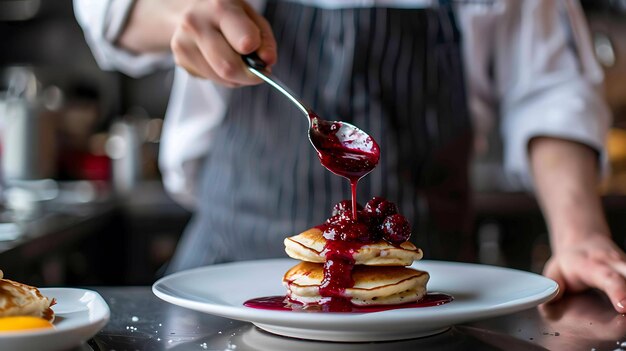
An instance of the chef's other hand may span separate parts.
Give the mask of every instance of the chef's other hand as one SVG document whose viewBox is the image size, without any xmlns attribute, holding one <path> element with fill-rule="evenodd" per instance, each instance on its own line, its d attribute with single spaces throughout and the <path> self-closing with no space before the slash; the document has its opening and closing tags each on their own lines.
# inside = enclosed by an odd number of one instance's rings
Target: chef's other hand
<svg viewBox="0 0 626 351">
<path fill-rule="evenodd" d="M 188 7 L 176 28 L 170 44 L 176 63 L 187 70 L 192 75 L 214 81 L 230 87 L 257 84 L 262 81 L 250 73 L 242 60 L 241 55 L 256 52 L 259 56 L 269 67 L 275 63 L 277 58 L 276 43 L 269 23 L 248 4 L 242 0 L 197 0 Z"/>
<path fill-rule="evenodd" d="M 546 264 L 544 268 L 544 275 L 556 281 L 560 287 L 558 298 L 565 292 L 579 292 L 591 288 L 596 288 L 606 292 L 616 311 L 620 313 L 626 313 L 626 254 L 606 235 L 594 235 L 587 240 L 565 247 L 561 247 Z"/>
</svg>

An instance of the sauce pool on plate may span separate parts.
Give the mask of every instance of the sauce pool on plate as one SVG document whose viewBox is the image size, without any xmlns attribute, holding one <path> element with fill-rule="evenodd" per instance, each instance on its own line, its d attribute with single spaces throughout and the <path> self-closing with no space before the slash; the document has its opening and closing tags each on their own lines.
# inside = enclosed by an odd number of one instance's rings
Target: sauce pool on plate
<svg viewBox="0 0 626 351">
<path fill-rule="evenodd" d="M 368 313 L 385 311 L 397 309 L 418 308 L 437 306 L 451 302 L 455 299 L 448 294 L 438 293 L 428 293 L 419 301 L 405 304 L 389 305 L 358 306 L 350 304 L 347 309 L 344 305 L 337 306 L 333 304 L 309 305 L 305 306 L 297 302 L 290 301 L 284 296 L 270 296 L 251 299 L 244 302 L 244 306 L 257 309 L 281 311 L 310 312 L 331 312 L 354 313 Z"/>
</svg>

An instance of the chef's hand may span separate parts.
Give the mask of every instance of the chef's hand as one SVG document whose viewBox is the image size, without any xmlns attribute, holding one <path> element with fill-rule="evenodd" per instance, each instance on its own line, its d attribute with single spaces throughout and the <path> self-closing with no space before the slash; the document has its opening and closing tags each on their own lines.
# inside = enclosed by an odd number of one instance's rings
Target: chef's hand
<svg viewBox="0 0 626 351">
<path fill-rule="evenodd" d="M 547 263 L 544 269 L 544 275 L 556 281 L 560 287 L 559 297 L 566 292 L 580 292 L 590 288 L 596 288 L 605 292 L 608 296 L 617 312 L 626 313 L 626 255 L 612 240 L 608 235 L 599 234 L 591 236 L 584 241 L 567 247 L 561 246 L 557 252 Z"/>
<path fill-rule="evenodd" d="M 549 137 L 538 137 L 531 140 L 529 147 L 530 158 L 537 196 L 548 225 L 553 256 L 545 265 L 544 274 L 560 283 L 561 292 L 576 292 L 591 288 L 598 288 L 607 294 L 616 310 L 621 313 L 626 312 L 626 255 L 613 243 L 597 189 L 598 173 L 598 153 L 587 145 L 567 140 Z"/>
<path fill-rule="evenodd" d="M 276 43 L 269 23 L 248 4 L 242 0 L 199 0 L 191 3 L 179 18 L 179 22 L 176 26 L 170 44 L 176 63 L 187 70 L 191 74 L 198 77 L 209 79 L 230 87 L 257 84 L 262 81 L 249 72 L 241 58 L 241 55 L 256 52 L 259 56 L 269 67 L 275 63 L 277 58 Z"/>
</svg>

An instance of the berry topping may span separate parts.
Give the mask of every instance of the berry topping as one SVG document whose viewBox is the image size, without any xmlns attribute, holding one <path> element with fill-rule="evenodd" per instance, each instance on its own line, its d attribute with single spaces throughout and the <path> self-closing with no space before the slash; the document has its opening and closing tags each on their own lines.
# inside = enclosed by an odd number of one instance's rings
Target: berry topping
<svg viewBox="0 0 626 351">
<path fill-rule="evenodd" d="M 330 224 L 326 225 L 323 229 L 322 235 L 325 239 L 330 240 L 341 240 L 341 234 L 343 230 L 344 226 L 340 224 L 334 223 L 336 224 Z"/>
<path fill-rule="evenodd" d="M 379 241 L 382 237 L 381 227 L 382 219 L 376 216 L 371 215 L 363 210 L 358 212 L 358 222 L 366 225 L 369 231 L 371 241 Z"/>
<path fill-rule="evenodd" d="M 344 241 L 350 241 L 369 242 L 370 240 L 369 229 L 365 224 L 356 222 L 352 224 L 345 227 L 342 232 L 340 238 Z"/>
<path fill-rule="evenodd" d="M 350 200 L 344 200 L 336 204 L 333 208 L 333 216 L 329 218 L 321 228 L 323 231 L 323 235 L 327 240 L 357 242 L 362 243 L 370 243 L 375 242 L 383 238 L 393 244 L 398 244 L 408 240 L 410 233 L 410 225 L 404 216 L 398 214 L 397 206 L 393 203 L 381 197 L 374 197 L 366 204 L 365 209 L 358 205 L 358 213 L 356 222 L 352 217 L 352 204 Z"/>
<path fill-rule="evenodd" d="M 397 214 L 398 212 L 397 206 L 393 203 L 383 198 L 379 197 L 374 197 L 368 201 L 364 209 L 364 211 L 368 213 L 381 219 L 394 214 Z"/>
<path fill-rule="evenodd" d="M 326 224 L 329 225 L 346 225 L 352 222 L 354 220 L 352 220 L 350 212 L 341 212 L 340 214 L 334 215 L 326 220 Z"/>
<path fill-rule="evenodd" d="M 328 223 L 324 229 L 322 235 L 328 240 L 333 240 L 367 242 L 372 242 L 368 226 L 362 223 L 353 221 L 351 218 L 346 220 L 337 220 L 332 223 Z M 330 217 L 333 218 L 340 216 Z"/>
<path fill-rule="evenodd" d="M 332 216 L 335 216 L 345 212 L 347 212 L 351 213 L 352 209 L 352 201 L 350 200 L 344 200 L 334 205 L 334 206 L 332 210 Z M 357 204 L 357 210 L 361 210 L 363 209 L 361 205 Z"/>
<path fill-rule="evenodd" d="M 397 214 L 393 214 L 385 218 L 381 226 L 382 232 L 384 239 L 393 244 L 397 245 L 402 243 L 408 240 L 411 234 L 410 224 L 407 219 L 403 215 Z"/>
</svg>

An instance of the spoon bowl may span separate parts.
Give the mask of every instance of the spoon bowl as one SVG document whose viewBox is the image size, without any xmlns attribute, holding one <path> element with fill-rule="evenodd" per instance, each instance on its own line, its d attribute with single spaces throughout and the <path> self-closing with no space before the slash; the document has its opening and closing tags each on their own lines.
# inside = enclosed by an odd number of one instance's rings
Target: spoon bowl
<svg viewBox="0 0 626 351">
<path fill-rule="evenodd" d="M 311 143 L 317 151 L 321 164 L 333 173 L 351 180 L 358 180 L 373 170 L 378 163 L 380 156 L 380 152 L 378 144 L 365 132 L 353 125 L 346 122 L 334 121 L 326 121 L 315 117 L 312 121 L 312 125 L 309 129 L 309 138 Z"/>
<path fill-rule="evenodd" d="M 341 121 L 327 121 L 321 118 L 310 108 L 298 99 L 294 93 L 279 80 L 272 76 L 266 68 L 265 63 L 255 53 L 243 56 L 244 61 L 250 71 L 284 95 L 298 107 L 308 119 L 309 123 L 308 138 L 317 153 L 321 164 L 333 173 L 346 178 L 353 182 L 357 181 L 375 168 L 380 158 L 380 149 L 375 140 L 368 134 L 352 124 Z"/>
</svg>

